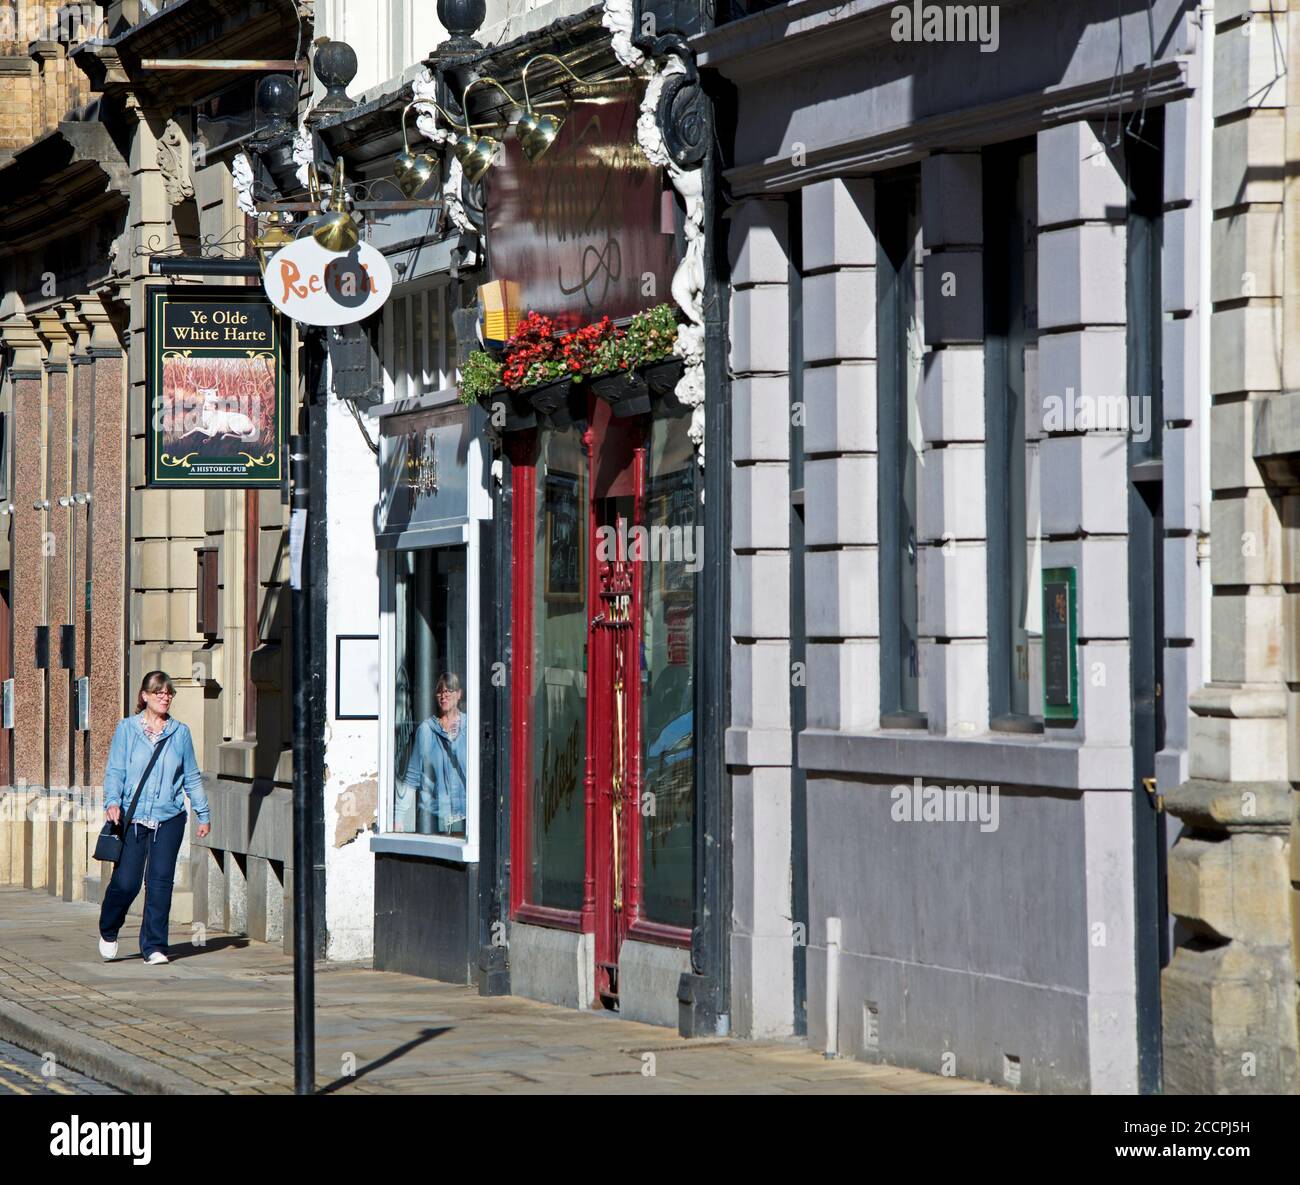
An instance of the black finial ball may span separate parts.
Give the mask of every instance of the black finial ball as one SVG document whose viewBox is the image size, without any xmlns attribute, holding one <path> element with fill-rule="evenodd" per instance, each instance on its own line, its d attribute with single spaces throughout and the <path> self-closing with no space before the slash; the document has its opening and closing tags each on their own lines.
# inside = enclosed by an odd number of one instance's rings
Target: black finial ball
<svg viewBox="0 0 1300 1185">
<path fill-rule="evenodd" d="M 482 24 L 486 15 L 486 0 L 437 0 L 437 13 L 440 22 L 452 36 L 449 40 L 453 43 L 463 43 L 467 45 L 478 45 L 472 39 L 472 35 Z"/>
<path fill-rule="evenodd" d="M 298 88 L 289 76 L 282 74 L 272 74 L 264 77 L 258 84 L 257 95 L 259 108 L 271 116 L 290 120 L 295 114 L 298 104 Z"/>
<path fill-rule="evenodd" d="M 358 68 L 358 61 L 355 50 L 346 42 L 331 40 L 317 48 L 314 60 L 314 72 L 321 83 L 331 90 L 335 88 L 345 89 L 356 75 Z"/>
</svg>

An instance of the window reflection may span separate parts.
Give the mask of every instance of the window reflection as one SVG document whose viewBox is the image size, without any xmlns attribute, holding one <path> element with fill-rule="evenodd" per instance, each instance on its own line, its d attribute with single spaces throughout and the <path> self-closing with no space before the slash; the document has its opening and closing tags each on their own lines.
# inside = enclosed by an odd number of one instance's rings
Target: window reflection
<svg viewBox="0 0 1300 1185">
<path fill-rule="evenodd" d="M 396 832 L 464 836 L 469 787 L 468 728 L 463 679 L 466 668 L 466 551 L 464 546 L 400 552 L 395 557 L 395 616 L 397 631 L 397 678 L 395 704 L 393 828 Z"/>
</svg>

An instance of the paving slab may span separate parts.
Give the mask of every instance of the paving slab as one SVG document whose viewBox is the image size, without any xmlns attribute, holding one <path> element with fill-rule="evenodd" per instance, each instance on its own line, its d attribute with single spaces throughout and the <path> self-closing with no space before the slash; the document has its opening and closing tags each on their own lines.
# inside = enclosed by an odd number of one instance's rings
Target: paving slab
<svg viewBox="0 0 1300 1185">
<path fill-rule="evenodd" d="M 316 964 L 317 1088 L 324 1093 L 594 1093 L 645 1094 L 712 1093 L 1011 1094 L 987 1084 L 820 1055 L 799 1042 L 750 1042 L 722 1037 L 687 1041 L 670 1030 L 621 1019 L 614 1013 L 573 1010 L 514 997 L 483 998 L 471 989 L 354 964 Z M 53 1052 L 59 1064 L 129 1093 L 291 1093 L 293 1088 L 292 961 L 278 946 L 211 931 L 206 946 L 176 945 L 166 966 L 148 967 L 135 955 L 138 922 L 129 919 L 119 939 L 122 956 L 108 964 L 97 958 L 96 904 L 63 901 L 29 890 L 0 886 L 0 1037 L 26 1049 Z"/>
</svg>

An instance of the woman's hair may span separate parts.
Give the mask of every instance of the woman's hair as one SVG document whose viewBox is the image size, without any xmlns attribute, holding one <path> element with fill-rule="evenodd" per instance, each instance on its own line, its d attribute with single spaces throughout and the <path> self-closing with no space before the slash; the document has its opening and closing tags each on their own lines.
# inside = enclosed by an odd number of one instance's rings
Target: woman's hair
<svg viewBox="0 0 1300 1185">
<path fill-rule="evenodd" d="M 444 689 L 449 691 L 458 692 L 462 690 L 461 683 L 457 674 L 453 672 L 444 672 L 438 675 L 434 691 L 435 696 Z"/>
<path fill-rule="evenodd" d="M 145 693 L 166 690 L 170 691 L 174 697 L 176 693 L 175 687 L 166 672 L 159 670 L 149 671 L 144 675 L 137 698 L 135 711 L 139 713 L 146 708 Z"/>
</svg>

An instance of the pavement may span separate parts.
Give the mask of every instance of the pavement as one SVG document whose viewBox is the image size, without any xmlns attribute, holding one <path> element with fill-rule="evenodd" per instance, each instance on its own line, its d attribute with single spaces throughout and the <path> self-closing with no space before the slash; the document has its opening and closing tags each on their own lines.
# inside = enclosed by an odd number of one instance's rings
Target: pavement
<svg viewBox="0 0 1300 1185">
<path fill-rule="evenodd" d="M 354 964 L 316 964 L 316 1067 L 319 1092 L 349 1094 L 433 1093 L 808 1094 L 1008 1094 L 987 1084 L 845 1059 L 830 1059 L 798 1042 L 748 1041 L 725 1038 L 685 1040 L 669 1029 L 619 1019 L 615 1014 L 568 1009 L 514 997 L 480 998 L 476 990 Z M 14 887 L 0 887 L 0 1039 L 42 1055 L 40 1064 L 57 1066 L 60 1080 L 75 1086 L 75 1073 L 132 1094 L 287 1094 L 293 1089 L 293 962 L 279 947 L 212 931 L 205 946 L 173 945 L 168 966 L 145 966 L 138 954 L 138 920 L 130 918 L 119 935 L 119 959 L 105 964 L 96 951 L 98 906 Z M 14 1082 L 29 1082 L 31 1069 L 9 1058 Z"/>
</svg>

